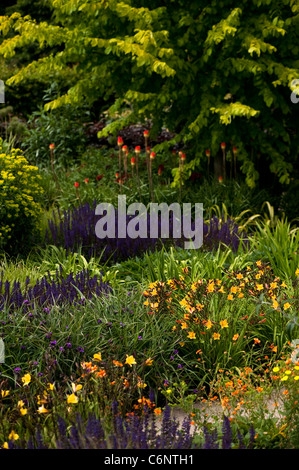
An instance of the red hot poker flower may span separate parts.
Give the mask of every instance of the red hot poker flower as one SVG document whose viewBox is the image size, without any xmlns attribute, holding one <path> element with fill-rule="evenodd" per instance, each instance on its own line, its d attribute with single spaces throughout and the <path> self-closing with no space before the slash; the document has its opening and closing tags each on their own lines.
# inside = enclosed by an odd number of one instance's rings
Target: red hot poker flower
<svg viewBox="0 0 299 470">
<path fill-rule="evenodd" d="M 134 166 L 136 162 L 136 161 L 135 157 L 131 157 L 131 165 Z"/>
<path fill-rule="evenodd" d="M 180 155 L 181 160 L 184 161 L 186 160 L 186 155 L 187 154 L 183 153 Z"/>
<path fill-rule="evenodd" d="M 149 131 L 147 130 L 145 130 L 143 134 L 145 136 L 143 137 L 148 137 L 149 135 Z"/>
<path fill-rule="evenodd" d="M 224 142 L 222 143 L 221 144 L 221 149 L 225 149 L 226 147 L 226 143 Z"/>
<path fill-rule="evenodd" d="M 150 159 L 153 160 L 155 158 L 156 154 L 155 152 L 151 152 L 150 155 Z"/>
<path fill-rule="evenodd" d="M 122 137 L 118 137 L 117 143 L 119 147 L 120 146 L 123 145 L 123 141 Z"/>
<path fill-rule="evenodd" d="M 51 150 L 55 148 L 55 144 L 50 144 L 49 147 Z"/>
<path fill-rule="evenodd" d="M 210 157 L 210 150 L 208 149 L 207 148 L 206 152 L 205 152 L 207 157 Z"/>
<path fill-rule="evenodd" d="M 136 153 L 140 153 L 141 151 L 141 147 L 140 146 L 136 146 L 135 149 L 135 151 Z"/>
<path fill-rule="evenodd" d="M 77 182 L 75 182 L 74 185 L 77 189 L 79 187 L 79 183 Z"/>
<path fill-rule="evenodd" d="M 126 145 L 125 144 L 122 148 L 122 151 L 125 152 L 128 150 L 128 146 Z"/>
</svg>

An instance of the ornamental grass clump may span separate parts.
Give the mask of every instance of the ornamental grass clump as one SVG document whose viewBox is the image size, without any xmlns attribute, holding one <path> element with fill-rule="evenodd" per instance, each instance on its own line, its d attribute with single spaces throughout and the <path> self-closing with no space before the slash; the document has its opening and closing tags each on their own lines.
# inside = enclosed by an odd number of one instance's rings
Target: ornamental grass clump
<svg viewBox="0 0 299 470">
<path fill-rule="evenodd" d="M 0 248 L 9 254 L 14 255 L 26 252 L 34 240 L 40 236 L 39 229 L 39 219 L 41 215 L 41 208 L 39 200 L 43 190 L 40 183 L 40 177 L 37 167 L 30 165 L 19 149 L 12 149 L 10 156 L 3 151 L 3 141 L 0 137 Z"/>
</svg>

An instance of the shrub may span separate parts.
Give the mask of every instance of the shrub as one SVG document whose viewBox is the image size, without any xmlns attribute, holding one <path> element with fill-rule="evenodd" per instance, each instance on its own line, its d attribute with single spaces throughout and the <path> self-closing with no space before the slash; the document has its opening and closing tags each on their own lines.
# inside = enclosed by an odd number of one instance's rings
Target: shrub
<svg viewBox="0 0 299 470">
<path fill-rule="evenodd" d="M 87 139 L 82 125 L 80 121 L 81 115 L 77 110 L 71 110 L 67 108 L 63 114 L 63 111 L 48 113 L 42 110 L 34 113 L 29 120 L 29 131 L 28 135 L 23 142 L 23 146 L 27 153 L 30 160 L 39 165 L 50 164 L 49 144 L 55 143 L 55 156 L 58 162 L 66 166 L 70 160 L 74 160 L 77 155 L 83 150 Z"/>
<path fill-rule="evenodd" d="M 0 247 L 8 253 L 13 254 L 22 252 L 27 249 L 35 233 L 37 233 L 37 226 L 38 218 L 41 213 L 41 209 L 38 199 L 43 191 L 39 183 L 40 177 L 37 167 L 29 165 L 27 159 L 24 157 L 19 149 L 12 149 L 10 156 L 3 151 L 3 140 L 0 138 L 0 186 L 1 190 L 0 195 Z"/>
</svg>

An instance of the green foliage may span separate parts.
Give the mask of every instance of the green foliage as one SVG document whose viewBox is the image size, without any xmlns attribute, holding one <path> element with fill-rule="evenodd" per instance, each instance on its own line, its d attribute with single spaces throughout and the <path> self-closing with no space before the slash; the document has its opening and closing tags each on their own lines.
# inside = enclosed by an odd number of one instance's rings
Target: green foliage
<svg viewBox="0 0 299 470">
<path fill-rule="evenodd" d="M 279 4 L 270 0 L 240 1 L 224 0 L 220 3 L 212 0 L 208 5 L 201 0 L 187 4 L 181 0 L 166 2 L 154 0 L 149 7 L 141 0 L 132 4 L 129 0 L 123 1 L 96 2 L 84 0 L 52 0 L 53 14 L 51 25 L 44 21 L 38 23 L 28 17 L 22 18 L 18 12 L 0 19 L 0 32 L 9 37 L 1 43 L 0 54 L 7 60 L 29 44 L 37 44 L 45 54 L 38 60 L 34 60 L 9 78 L 8 85 L 14 87 L 29 80 L 46 80 L 53 76 L 60 77 L 68 71 L 73 78 L 65 93 L 46 105 L 47 111 L 67 104 L 92 103 L 100 98 L 116 100 L 107 112 L 116 118 L 98 135 L 116 135 L 121 128 L 131 123 L 151 118 L 153 136 L 164 126 L 177 134 L 173 139 L 156 146 L 155 152 L 177 144 L 185 145 L 193 168 L 200 166 L 208 147 L 213 158 L 221 157 L 220 143 L 225 142 L 238 147 L 238 163 L 249 187 L 254 187 L 261 171 L 268 167 L 282 185 L 289 183 L 293 165 L 298 155 L 298 138 L 294 124 L 296 109 L 290 98 L 292 82 L 299 77 L 298 50 L 298 4 L 293 0 L 286 0 Z"/>
<path fill-rule="evenodd" d="M 1 248 L 11 254 L 16 254 L 25 250 L 32 241 L 33 234 L 37 231 L 38 223 L 38 219 L 41 214 L 41 208 L 38 200 L 42 192 L 40 184 L 40 177 L 38 174 L 38 168 L 30 165 L 19 149 L 12 149 L 10 155 L 3 152 L 3 146 L 2 139 L 0 139 L 0 185 L 1 189 L 0 196 L 0 244 Z"/>
<path fill-rule="evenodd" d="M 84 133 L 84 129 L 80 121 L 82 114 L 79 110 L 67 107 L 64 111 L 60 110 L 49 112 L 42 110 L 34 112 L 29 120 L 29 133 L 23 141 L 22 145 L 26 152 L 27 158 L 35 164 L 42 166 L 48 166 L 50 161 L 50 156 L 49 145 L 55 143 L 55 151 L 54 149 L 56 163 L 67 167 L 72 163 L 78 159 L 78 155 L 82 152 L 86 143 L 86 137 Z"/>
</svg>

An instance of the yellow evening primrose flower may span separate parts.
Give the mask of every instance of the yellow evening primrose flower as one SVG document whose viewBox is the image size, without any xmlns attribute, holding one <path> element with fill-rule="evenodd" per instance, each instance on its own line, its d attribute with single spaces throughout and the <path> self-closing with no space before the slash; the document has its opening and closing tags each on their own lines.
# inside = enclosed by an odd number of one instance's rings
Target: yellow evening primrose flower
<svg viewBox="0 0 299 470">
<path fill-rule="evenodd" d="M 67 403 L 70 404 L 74 404 L 78 403 L 79 400 L 77 396 L 73 393 L 70 395 L 68 395 L 67 399 Z"/>
<path fill-rule="evenodd" d="M 131 368 L 133 364 L 137 364 L 136 363 L 135 359 L 133 355 L 130 356 L 126 355 L 127 356 L 126 359 L 125 363 L 129 365 Z"/>
<path fill-rule="evenodd" d="M 228 328 L 229 324 L 228 326 L 228 323 L 226 319 L 221 321 L 220 322 L 221 328 Z"/>
<path fill-rule="evenodd" d="M 31 381 L 31 375 L 28 373 L 24 375 L 21 380 L 22 380 L 24 386 L 29 384 Z"/>
<path fill-rule="evenodd" d="M 93 360 L 96 361 L 102 361 L 102 357 L 100 352 L 95 354 L 94 353 Z"/>
<path fill-rule="evenodd" d="M 20 408 L 20 410 L 19 410 L 21 414 L 22 416 L 23 414 L 23 416 L 27 414 L 27 409 L 25 408 Z"/>
<path fill-rule="evenodd" d="M 289 377 L 286 375 L 280 379 L 282 380 L 280 381 L 284 381 L 288 380 Z"/>
<path fill-rule="evenodd" d="M 276 366 L 276 367 L 273 368 L 273 372 L 279 372 L 280 368 Z"/>
</svg>

